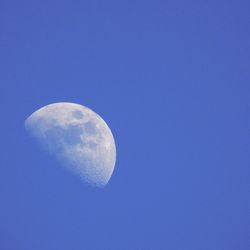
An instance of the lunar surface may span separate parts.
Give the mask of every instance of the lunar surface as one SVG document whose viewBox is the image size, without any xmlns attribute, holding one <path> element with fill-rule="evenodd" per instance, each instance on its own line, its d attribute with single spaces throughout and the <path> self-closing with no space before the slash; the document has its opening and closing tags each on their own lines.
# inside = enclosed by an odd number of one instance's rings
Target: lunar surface
<svg viewBox="0 0 250 250">
<path fill-rule="evenodd" d="M 49 153 L 57 158 L 63 165 L 76 174 L 80 176 L 83 181 L 93 186 L 102 187 L 106 185 L 111 177 L 114 169 L 116 158 L 116 150 L 114 138 L 108 126 L 100 116 L 90 109 L 81 105 L 72 103 L 55 103 L 46 106 L 36 111 L 27 118 L 25 122 L 25 126 L 30 135 L 36 139 Z"/>
</svg>

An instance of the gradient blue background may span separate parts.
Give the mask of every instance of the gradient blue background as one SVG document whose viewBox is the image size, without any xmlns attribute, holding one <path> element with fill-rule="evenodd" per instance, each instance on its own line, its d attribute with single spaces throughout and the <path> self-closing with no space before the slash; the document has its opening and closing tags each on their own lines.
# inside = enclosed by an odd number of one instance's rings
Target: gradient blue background
<svg viewBox="0 0 250 250">
<path fill-rule="evenodd" d="M 0 4 L 0 109 L 1 113 L 0 202 L 0 250 L 236 250 L 250 250 L 250 165 L 250 125 L 249 119 L 250 105 L 250 36 L 249 32 L 250 18 L 250 1 L 191 1 L 135 0 L 121 1 L 109 0 L 105 1 L 55 0 L 32 1 L 2 0 Z M 84 186 L 78 177 L 73 176 L 47 155 L 29 138 L 24 129 L 24 121 L 32 112 L 47 104 L 62 101 L 76 102 L 91 108 L 101 115 L 112 129 L 117 145 L 117 164 L 110 183 L 103 189 L 94 189 Z"/>
</svg>

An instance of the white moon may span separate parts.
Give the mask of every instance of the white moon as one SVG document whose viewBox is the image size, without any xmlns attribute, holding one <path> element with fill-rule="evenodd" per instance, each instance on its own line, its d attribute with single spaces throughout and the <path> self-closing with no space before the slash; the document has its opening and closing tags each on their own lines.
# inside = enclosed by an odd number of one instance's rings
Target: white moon
<svg viewBox="0 0 250 250">
<path fill-rule="evenodd" d="M 115 142 L 111 131 L 105 122 L 100 116 L 90 109 L 81 105 L 72 103 L 55 103 L 46 106 L 36 111 L 27 118 L 25 122 L 25 127 L 30 134 L 53 155 L 65 166 L 81 177 L 82 180 L 87 183 L 94 186 L 102 187 L 106 185 L 111 177 L 114 169 L 116 158 L 116 151 Z"/>
</svg>

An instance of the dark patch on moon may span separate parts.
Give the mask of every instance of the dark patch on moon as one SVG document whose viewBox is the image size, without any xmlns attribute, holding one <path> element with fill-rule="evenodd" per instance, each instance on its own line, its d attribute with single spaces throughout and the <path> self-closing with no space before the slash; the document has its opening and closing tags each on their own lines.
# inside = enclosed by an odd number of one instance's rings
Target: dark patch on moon
<svg viewBox="0 0 250 250">
<path fill-rule="evenodd" d="M 70 145 L 82 144 L 82 142 L 81 137 L 80 137 L 83 132 L 83 130 L 81 126 L 77 125 L 71 125 L 73 126 L 68 126 L 70 127 L 65 130 L 65 137 L 64 135 L 65 142 L 69 144 Z"/>
<path fill-rule="evenodd" d="M 81 126 L 77 125 L 72 125 L 65 129 L 59 126 L 54 126 L 49 129 L 45 132 L 46 139 L 47 139 L 50 145 L 56 145 L 56 150 L 60 149 L 61 141 L 63 141 L 69 145 L 75 146 L 73 145 L 81 144 L 82 142 L 80 135 L 83 133 L 83 130 Z"/>
<path fill-rule="evenodd" d="M 83 143 L 84 146 L 89 148 L 92 149 L 96 149 L 97 145 L 97 143 L 91 141 L 89 142 Z"/>
<path fill-rule="evenodd" d="M 72 116 L 77 119 L 82 119 L 84 116 L 82 112 L 78 110 L 74 110 L 72 113 Z"/>
<path fill-rule="evenodd" d="M 62 148 L 62 144 L 60 142 L 64 136 L 65 130 L 58 126 L 54 126 L 47 130 L 46 130 L 44 134 L 46 139 L 44 142 L 49 145 L 50 150 L 57 151 L 61 149 Z"/>
<path fill-rule="evenodd" d="M 95 134 L 96 132 L 96 125 L 92 122 L 88 122 L 84 124 L 84 128 L 86 132 L 86 133 L 91 134 Z"/>
</svg>

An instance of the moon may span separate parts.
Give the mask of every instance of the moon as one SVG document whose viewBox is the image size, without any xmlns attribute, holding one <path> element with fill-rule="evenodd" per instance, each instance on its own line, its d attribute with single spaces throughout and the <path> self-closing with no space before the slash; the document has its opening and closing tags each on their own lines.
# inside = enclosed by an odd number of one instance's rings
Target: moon
<svg viewBox="0 0 250 250">
<path fill-rule="evenodd" d="M 63 103 L 55 103 L 45 106 L 31 114 L 25 121 L 25 127 L 29 134 L 52 155 L 56 157 L 62 165 L 77 175 L 86 183 L 92 186 L 103 187 L 109 182 L 113 172 L 116 160 L 116 148 L 114 138 L 110 129 L 103 119 L 96 113 L 87 107 L 73 103 L 61 102 Z"/>
</svg>

